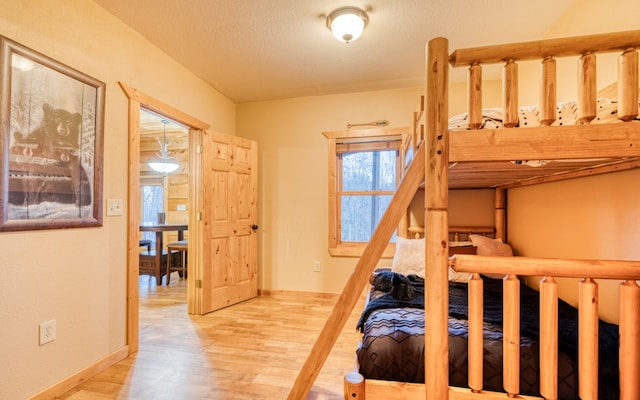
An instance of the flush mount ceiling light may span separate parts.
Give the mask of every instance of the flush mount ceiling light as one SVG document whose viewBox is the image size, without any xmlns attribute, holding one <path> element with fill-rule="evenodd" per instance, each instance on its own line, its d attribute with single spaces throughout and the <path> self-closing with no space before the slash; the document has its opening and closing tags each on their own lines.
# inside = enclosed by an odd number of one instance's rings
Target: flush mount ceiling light
<svg viewBox="0 0 640 400">
<path fill-rule="evenodd" d="M 157 172 L 166 174 L 167 173 L 171 173 L 177 170 L 180 166 L 177 162 L 167 161 L 171 158 L 168 153 L 168 143 L 166 139 L 166 125 L 170 122 L 166 120 L 162 120 L 163 125 L 163 139 L 162 143 L 158 137 L 157 140 L 160 145 L 160 152 L 156 154 L 162 159 L 159 161 L 148 162 L 150 168 Z"/>
<path fill-rule="evenodd" d="M 331 31 L 336 39 L 345 43 L 349 43 L 359 38 L 368 22 L 368 17 L 365 11 L 354 7 L 344 7 L 335 10 L 329 14 L 326 22 L 327 26 Z"/>
</svg>

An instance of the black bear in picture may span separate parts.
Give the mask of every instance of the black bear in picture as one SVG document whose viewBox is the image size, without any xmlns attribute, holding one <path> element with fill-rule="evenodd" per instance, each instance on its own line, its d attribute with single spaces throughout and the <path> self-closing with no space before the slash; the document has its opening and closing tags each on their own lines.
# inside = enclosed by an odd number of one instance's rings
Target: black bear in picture
<svg viewBox="0 0 640 400">
<path fill-rule="evenodd" d="M 47 103 L 43 103 L 43 119 L 39 126 L 26 135 L 19 132 L 14 132 L 14 142 L 11 150 L 9 188 L 9 202 L 18 205 L 32 205 L 47 201 L 69 204 L 86 205 L 91 204 L 92 196 L 88 177 L 80 161 L 81 114 L 55 108 Z"/>
<path fill-rule="evenodd" d="M 80 113 L 71 113 L 62 109 L 56 109 L 47 103 L 43 103 L 43 107 L 44 115 L 40 126 L 25 136 L 18 132 L 15 133 L 15 145 L 24 144 L 37 145 L 44 153 L 54 155 L 58 150 L 61 157 L 68 157 L 70 153 L 79 148 L 80 129 L 82 117 Z"/>
</svg>

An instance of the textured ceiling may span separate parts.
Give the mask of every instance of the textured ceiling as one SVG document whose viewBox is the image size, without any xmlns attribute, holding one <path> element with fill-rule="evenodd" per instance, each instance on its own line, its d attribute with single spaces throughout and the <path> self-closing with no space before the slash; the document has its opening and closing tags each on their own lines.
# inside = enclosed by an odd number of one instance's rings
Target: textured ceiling
<svg viewBox="0 0 640 400">
<path fill-rule="evenodd" d="M 449 38 L 450 49 L 518 41 L 541 39 L 557 21 L 578 0 L 539 0 L 535 2 L 506 0 L 355 0 L 348 2 L 337 0 L 107 0 L 93 0 L 121 20 L 233 101 L 242 102 L 418 86 L 424 83 L 425 44 L 431 38 L 439 35 Z M 326 15 L 335 9 L 346 5 L 363 8 L 369 13 L 369 23 L 360 39 L 349 44 L 336 41 L 325 25 Z"/>
</svg>

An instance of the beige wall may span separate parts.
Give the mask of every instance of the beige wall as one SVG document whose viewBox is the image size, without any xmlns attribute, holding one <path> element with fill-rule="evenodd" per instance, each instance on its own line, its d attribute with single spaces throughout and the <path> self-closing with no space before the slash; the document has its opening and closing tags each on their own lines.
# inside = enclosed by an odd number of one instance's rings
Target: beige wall
<svg viewBox="0 0 640 400">
<path fill-rule="evenodd" d="M 474 227 L 489 226 L 494 226 L 495 223 L 494 218 L 495 191 L 492 189 L 468 189 L 463 190 L 451 190 L 449 193 L 449 226 L 470 226 Z M 411 206 L 411 216 L 410 225 L 417 225 L 424 226 L 425 208 L 424 209 L 425 193 L 421 189 L 414 197 Z"/>
<path fill-rule="evenodd" d="M 328 252 L 328 144 L 321 131 L 344 130 L 348 123 L 357 123 L 386 118 L 392 127 L 409 126 L 412 113 L 417 105 L 423 88 L 407 89 L 312 97 L 238 104 L 237 135 L 255 140 L 259 143 L 260 173 L 260 287 L 269 290 L 313 291 L 335 293 L 341 292 L 358 259 L 345 257 L 331 257 Z M 483 191 L 466 191 L 452 194 L 453 203 L 458 204 L 460 213 L 472 213 L 480 225 L 492 225 L 493 195 L 491 190 Z M 321 261 L 321 272 L 313 272 L 313 261 Z M 389 265 L 390 260 L 386 259 L 380 263 Z M 458 213 L 458 208 L 451 213 Z"/>
<path fill-rule="evenodd" d="M 350 258 L 330 257 L 327 251 L 327 147 L 321 131 L 345 129 L 346 123 L 368 121 L 378 119 L 389 119 L 392 126 L 406 126 L 423 87 L 411 89 L 301 98 L 287 100 L 239 104 L 237 111 L 237 134 L 258 141 L 260 148 L 260 179 L 261 245 L 260 285 L 262 289 L 337 292 L 341 290 L 356 261 Z M 555 28 L 549 36 L 574 35 L 635 28 L 635 20 L 628 15 L 629 6 L 638 8 L 629 0 L 617 3 L 616 17 L 605 17 L 603 23 L 600 14 L 613 11 L 596 1 L 580 1 L 565 19 L 569 26 L 577 28 L 575 33 Z M 470 193 L 451 195 L 451 224 L 464 223 L 462 216 L 472 205 L 483 210 L 480 214 L 469 213 L 483 222 L 493 223 L 490 213 L 493 206 L 492 191 L 479 191 L 468 197 Z M 536 104 L 538 93 L 537 78 L 538 64 L 522 65 L 520 103 L 524 105 Z M 453 84 L 450 89 L 454 101 L 449 107 L 450 115 L 462 112 L 466 104 L 465 84 Z M 484 107 L 500 106 L 500 82 L 489 80 L 483 83 L 486 90 L 483 101 Z M 559 86 L 559 99 L 564 100 L 575 99 L 575 79 L 565 79 Z M 599 80 L 603 86 L 613 81 L 611 68 L 600 66 Z M 575 59 L 560 62 L 559 76 L 575 72 Z M 312 272 L 313 261 L 321 261 L 322 272 Z M 516 211 L 523 206 L 517 198 L 509 201 Z M 520 238 L 517 223 L 510 226 L 516 238 Z M 536 243 L 540 239 L 528 234 L 526 242 Z M 544 215 L 531 215 L 530 219 L 542 219 Z M 590 20 L 598 20 L 593 30 Z M 528 252 L 523 243 L 521 251 Z M 575 23 L 575 18 L 580 18 L 580 23 Z"/>
<path fill-rule="evenodd" d="M 640 260 L 640 189 L 640 170 L 635 170 L 511 190 L 508 194 L 509 210 L 508 222 L 509 228 L 509 240 L 516 254 L 540 257 L 591 259 Z M 600 311 L 603 318 L 609 321 L 617 321 L 619 316 L 618 303 L 618 281 L 601 280 L 600 285 Z M 559 295 L 572 304 L 577 304 L 577 280 L 562 279 L 559 285 Z M 531 280 L 531 285 L 537 287 L 537 282 Z"/>
<path fill-rule="evenodd" d="M 125 311 L 126 283 L 126 216 L 104 217 L 104 227 L 8 233 L 0 233 L 0 354 L 0 399 L 24 399 L 84 368 L 125 345 L 126 316 Z M 106 100 L 104 154 L 104 198 L 127 198 L 127 101 L 117 82 L 121 81 L 211 125 L 217 131 L 235 133 L 235 105 L 230 101 L 92 2 L 84 0 L 4 0 L 0 5 L 0 33 L 20 43 L 98 79 L 106 83 Z M 38 323 L 51 319 L 57 320 L 57 341 L 38 347 Z"/>
<path fill-rule="evenodd" d="M 511 190 L 508 194 L 509 213 L 508 218 L 509 240 L 518 254 L 539 257 L 560 257 L 598 259 L 640 260 L 640 189 L 640 170 L 629 171 Z M 621 0 L 606 2 L 591 0 L 577 1 L 575 6 L 549 33 L 548 37 L 557 37 L 639 29 L 640 2 L 633 0 Z M 611 321 L 618 321 L 618 282 L 600 281 L 600 310 L 602 318 Z M 559 100 L 576 100 L 575 60 L 569 60 L 558 71 L 558 86 Z M 598 88 L 616 81 L 616 54 L 606 57 L 598 57 Z M 527 72 L 522 68 L 520 81 L 529 82 L 529 90 L 520 90 L 521 104 L 535 104 L 537 92 L 537 69 Z M 572 304 L 576 304 L 577 281 L 564 279 L 559 286 L 559 295 Z M 534 100 L 529 103 L 522 99 Z M 535 287 L 538 282 L 530 282 Z"/>
<path fill-rule="evenodd" d="M 416 106 L 421 92 L 420 88 L 400 90 L 299 98 L 287 100 L 238 104 L 237 112 L 237 135 L 259 142 L 260 242 L 260 258 L 259 285 L 262 289 L 329 292 L 340 292 L 356 261 L 352 258 L 331 258 L 328 252 L 328 142 L 321 132 L 346 129 L 347 123 L 358 123 L 381 119 L 388 119 L 392 127 L 409 126 L 412 112 Z M 321 272 L 313 272 L 313 261 L 321 262 Z"/>
<path fill-rule="evenodd" d="M 215 131 L 238 134 L 258 141 L 260 149 L 260 252 L 260 286 L 267 289 L 330 292 L 340 292 L 355 263 L 355 258 L 330 258 L 327 249 L 327 145 L 321 131 L 344 129 L 347 123 L 387 118 L 393 126 L 406 126 L 424 88 L 303 98 L 235 105 L 92 2 L 83 0 L 4 0 L 0 5 L 0 33 L 107 83 L 106 92 L 104 198 L 127 198 L 127 101 L 117 84 L 119 80 L 210 124 Z M 125 345 L 126 217 L 105 217 L 104 227 L 33 232 L 0 233 L 0 323 L 3 327 L 0 334 L 0 399 L 23 399 L 63 379 Z M 544 210 L 552 205 L 532 206 L 532 199 L 548 201 L 548 197 L 570 198 L 572 193 L 583 193 L 588 198 L 602 196 L 594 184 L 620 195 L 598 199 L 596 210 L 584 205 L 580 212 L 569 206 L 565 211 L 566 227 L 579 222 L 595 212 L 602 224 L 603 234 L 589 240 L 598 244 L 619 234 L 618 218 L 607 225 L 603 222 L 623 211 L 635 224 L 625 226 L 638 244 L 637 201 L 620 201 L 621 196 L 633 200 L 640 177 L 636 171 L 577 181 L 573 187 L 558 186 L 521 189 L 510 193 L 512 228 L 511 233 L 518 252 L 540 254 L 550 240 L 526 227 L 545 220 L 547 229 L 558 229 L 556 221 Z M 583 0 L 549 35 L 555 36 L 637 28 L 638 3 L 634 0 L 618 1 Z M 41 347 L 37 343 L 38 322 L 57 319 L 58 340 Z M 627 239 L 593 253 L 594 257 L 606 256 L 611 247 L 625 246 L 621 254 L 638 259 Z M 491 198 L 482 190 L 478 202 L 462 200 L 458 203 L 477 206 Z M 311 271 L 315 260 L 321 261 L 321 272 Z M 563 253 L 577 249 L 573 244 L 559 248 Z M 485 106 L 496 106 L 495 96 L 486 99 Z M 522 104 L 535 104 L 535 96 L 526 97 Z M 463 109 L 455 104 L 450 107 L 452 114 Z"/>
</svg>

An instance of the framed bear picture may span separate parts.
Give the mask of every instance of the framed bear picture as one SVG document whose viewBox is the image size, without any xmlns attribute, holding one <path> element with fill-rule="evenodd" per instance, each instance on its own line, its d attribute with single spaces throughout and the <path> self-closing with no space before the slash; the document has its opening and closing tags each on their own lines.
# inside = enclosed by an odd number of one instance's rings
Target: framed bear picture
<svg viewBox="0 0 640 400">
<path fill-rule="evenodd" d="M 105 84 L 70 67 L 0 35 L 0 152 L 2 160 L 0 164 L 0 231 L 9 231 L 102 226 L 102 175 Z"/>
</svg>

